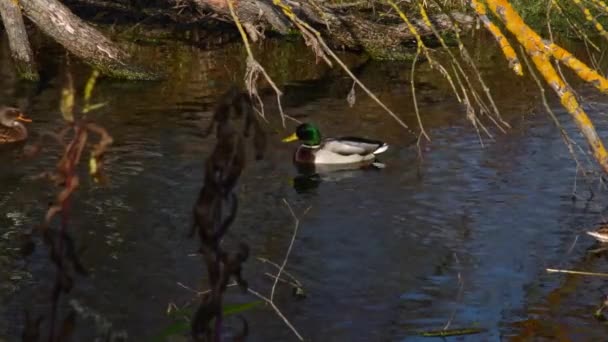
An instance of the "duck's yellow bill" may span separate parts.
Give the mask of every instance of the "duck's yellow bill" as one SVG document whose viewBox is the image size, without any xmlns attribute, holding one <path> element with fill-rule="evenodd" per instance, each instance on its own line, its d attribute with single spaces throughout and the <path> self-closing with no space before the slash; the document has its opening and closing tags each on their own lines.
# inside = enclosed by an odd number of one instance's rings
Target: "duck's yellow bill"
<svg viewBox="0 0 608 342">
<path fill-rule="evenodd" d="M 24 116 L 23 113 L 20 113 L 18 117 L 17 116 L 16 120 L 24 122 L 32 122 L 32 120 Z"/>
<path fill-rule="evenodd" d="M 283 139 L 282 138 L 282 142 L 291 142 L 297 140 L 298 140 L 297 134 L 295 133 L 293 133 L 293 134 Z"/>
</svg>

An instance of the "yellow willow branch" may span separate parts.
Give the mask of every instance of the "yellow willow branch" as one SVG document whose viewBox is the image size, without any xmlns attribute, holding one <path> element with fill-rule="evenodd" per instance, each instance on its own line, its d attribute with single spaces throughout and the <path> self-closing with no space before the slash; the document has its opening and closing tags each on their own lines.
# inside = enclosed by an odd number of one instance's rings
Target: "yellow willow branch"
<svg viewBox="0 0 608 342">
<path fill-rule="evenodd" d="M 499 28 L 492 22 L 491 22 L 487 16 L 485 4 L 482 3 L 476 0 L 471 0 L 470 4 L 486 28 L 494 37 L 502 51 L 509 63 L 509 67 L 519 76 L 523 76 L 523 72 L 521 64 L 513 48 L 507 39 L 503 34 Z"/>
<path fill-rule="evenodd" d="M 605 93 L 608 93 L 608 80 L 602 76 L 596 71 L 589 67 L 566 50 L 554 43 L 550 43 L 548 47 L 552 56 L 571 69 L 576 73 L 578 77 L 594 86 L 599 90 Z"/>
<path fill-rule="evenodd" d="M 570 88 L 566 86 L 565 82 L 559 77 L 549 58 L 550 51 L 539 35 L 527 25 L 507 0 L 487 0 L 488 6 L 503 22 L 507 28 L 518 40 L 532 59 L 535 65 L 545 80 L 557 94 L 563 106 L 572 116 L 579 129 L 585 137 L 593 152 L 594 157 L 606 173 L 608 173 L 608 154 L 591 121 L 588 116 L 578 102 Z"/>
</svg>

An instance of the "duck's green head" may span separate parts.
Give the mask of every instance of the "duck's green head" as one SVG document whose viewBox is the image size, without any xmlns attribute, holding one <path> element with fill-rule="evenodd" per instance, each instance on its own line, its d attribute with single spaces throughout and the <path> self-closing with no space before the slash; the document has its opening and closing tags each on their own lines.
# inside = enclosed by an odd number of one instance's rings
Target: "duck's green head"
<svg viewBox="0 0 608 342">
<path fill-rule="evenodd" d="M 296 132 L 282 140 L 284 142 L 289 142 L 293 141 L 298 140 L 302 141 L 305 145 L 310 145 L 312 146 L 321 144 L 321 134 L 318 128 L 314 125 L 310 123 L 303 123 L 296 128 Z"/>
</svg>

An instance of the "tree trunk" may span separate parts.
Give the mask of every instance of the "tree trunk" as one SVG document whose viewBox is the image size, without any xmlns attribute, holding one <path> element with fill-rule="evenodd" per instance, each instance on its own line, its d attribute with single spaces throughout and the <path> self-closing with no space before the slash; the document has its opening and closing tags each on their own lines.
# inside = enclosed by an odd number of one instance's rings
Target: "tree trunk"
<svg viewBox="0 0 608 342">
<path fill-rule="evenodd" d="M 8 37 L 11 54 L 17 73 L 18 77 L 23 79 L 37 81 L 39 77 L 32 51 L 30 46 L 21 11 L 17 4 L 12 1 L 3 1 L 0 1 L 0 14 Z"/>
<path fill-rule="evenodd" d="M 118 78 L 133 79 L 156 79 L 157 75 L 130 64 L 128 54 L 120 49 L 116 45 L 97 30 L 84 22 L 57 0 L 18 0 L 25 15 L 45 33 L 63 46 L 74 55 L 82 59 L 87 63 L 100 70 L 101 73 Z M 11 0 L 0 0 L 5 3 Z"/>
</svg>

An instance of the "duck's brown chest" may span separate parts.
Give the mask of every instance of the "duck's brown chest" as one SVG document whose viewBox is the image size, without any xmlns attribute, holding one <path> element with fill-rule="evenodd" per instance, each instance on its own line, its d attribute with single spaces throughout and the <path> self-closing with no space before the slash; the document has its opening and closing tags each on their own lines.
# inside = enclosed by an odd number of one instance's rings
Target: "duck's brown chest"
<svg viewBox="0 0 608 342">
<path fill-rule="evenodd" d="M 0 126 L 0 144 L 5 143 L 10 143 L 19 141 L 23 140 L 27 138 L 27 133 L 28 132 L 17 129 L 7 128 L 9 127 Z"/>
<path fill-rule="evenodd" d="M 294 154 L 294 162 L 301 163 L 307 163 L 314 164 L 315 158 L 315 156 L 313 152 L 314 150 L 310 148 L 302 146 L 301 146 L 299 147 L 298 147 Z"/>
</svg>

